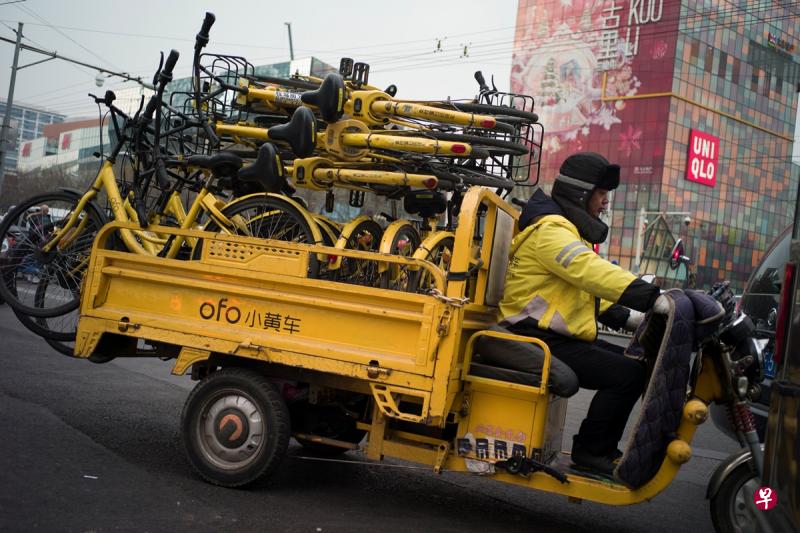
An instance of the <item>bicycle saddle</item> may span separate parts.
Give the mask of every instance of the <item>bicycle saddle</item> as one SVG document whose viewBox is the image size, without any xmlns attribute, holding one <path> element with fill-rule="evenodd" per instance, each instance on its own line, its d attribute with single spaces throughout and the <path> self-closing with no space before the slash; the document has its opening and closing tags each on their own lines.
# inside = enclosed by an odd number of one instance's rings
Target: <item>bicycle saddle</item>
<svg viewBox="0 0 800 533">
<path fill-rule="evenodd" d="M 243 163 L 242 159 L 237 155 L 230 152 L 222 151 L 212 156 L 196 155 L 188 157 L 187 161 L 188 165 L 202 168 L 210 170 L 214 175 L 219 177 L 236 175 L 236 172 L 242 167 Z"/>
<path fill-rule="evenodd" d="M 301 95 L 301 99 L 304 103 L 315 106 L 319 109 L 323 119 L 327 122 L 336 122 L 343 114 L 345 98 L 345 86 L 341 75 L 334 73 L 329 73 L 325 78 L 319 89 L 306 92 Z"/>
<path fill-rule="evenodd" d="M 316 145 L 316 120 L 312 111 L 308 107 L 301 106 L 295 110 L 290 121 L 288 123 L 272 127 L 268 129 L 269 139 L 287 142 L 296 156 L 303 158 L 308 157 L 313 153 Z"/>
<path fill-rule="evenodd" d="M 443 193 L 439 191 L 421 190 L 412 190 L 405 194 L 403 199 L 404 209 L 409 215 L 418 214 L 423 218 L 428 218 L 445 212 L 447 208 L 447 201 Z"/>
<path fill-rule="evenodd" d="M 280 158 L 274 145 L 270 143 L 264 143 L 259 149 L 255 161 L 251 164 L 240 169 L 237 176 L 239 180 L 246 182 L 254 182 L 260 184 L 266 192 L 278 193 L 281 192 L 286 184 L 286 178 Z"/>
</svg>

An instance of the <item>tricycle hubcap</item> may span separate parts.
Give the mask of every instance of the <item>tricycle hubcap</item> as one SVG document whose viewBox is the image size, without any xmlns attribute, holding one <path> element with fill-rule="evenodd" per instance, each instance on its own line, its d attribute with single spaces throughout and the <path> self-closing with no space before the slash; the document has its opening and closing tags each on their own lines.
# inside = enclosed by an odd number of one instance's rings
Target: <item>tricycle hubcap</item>
<svg viewBox="0 0 800 533">
<path fill-rule="evenodd" d="M 221 469 L 240 469 L 254 460 L 264 443 L 266 430 L 262 414 L 254 401 L 241 391 L 220 391 L 220 393 L 209 399 L 202 410 L 197 429 L 200 448 L 202 453 L 210 463 Z"/>
</svg>

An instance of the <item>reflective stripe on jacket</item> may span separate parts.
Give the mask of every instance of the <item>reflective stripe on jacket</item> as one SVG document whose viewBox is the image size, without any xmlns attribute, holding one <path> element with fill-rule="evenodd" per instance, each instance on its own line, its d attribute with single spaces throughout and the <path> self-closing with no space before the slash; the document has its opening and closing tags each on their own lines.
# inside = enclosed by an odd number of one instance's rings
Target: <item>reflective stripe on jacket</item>
<svg viewBox="0 0 800 533">
<path fill-rule="evenodd" d="M 561 215 L 545 215 L 529 226 L 511 242 L 510 259 L 503 297 L 499 305 L 499 320 L 501 325 L 508 326 L 529 318 L 536 320 L 539 327 L 567 336 L 593 342 L 597 334 L 596 316 L 618 300 L 636 278 L 633 274 L 607 261 L 592 251 L 591 244 L 582 240 L 576 227 Z"/>
</svg>

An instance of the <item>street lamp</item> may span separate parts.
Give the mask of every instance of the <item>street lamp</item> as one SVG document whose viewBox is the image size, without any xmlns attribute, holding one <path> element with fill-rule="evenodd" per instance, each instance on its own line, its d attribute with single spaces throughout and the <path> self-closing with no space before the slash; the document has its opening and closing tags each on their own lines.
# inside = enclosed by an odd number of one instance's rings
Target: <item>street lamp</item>
<svg viewBox="0 0 800 533">
<path fill-rule="evenodd" d="M 642 250 L 645 227 L 648 223 L 646 217 L 649 215 L 656 215 L 665 218 L 668 216 L 684 216 L 683 222 L 687 227 L 691 222 L 690 212 L 679 212 L 675 211 L 671 212 L 655 211 L 647 211 L 643 208 L 639 211 L 637 226 L 636 252 L 635 257 L 636 259 L 634 272 L 636 275 L 640 274 Z"/>
</svg>

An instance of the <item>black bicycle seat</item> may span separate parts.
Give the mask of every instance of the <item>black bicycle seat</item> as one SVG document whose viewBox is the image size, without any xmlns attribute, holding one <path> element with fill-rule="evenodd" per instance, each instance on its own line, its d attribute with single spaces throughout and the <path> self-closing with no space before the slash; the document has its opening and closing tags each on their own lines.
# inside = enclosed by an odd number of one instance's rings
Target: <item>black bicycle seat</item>
<svg viewBox="0 0 800 533">
<path fill-rule="evenodd" d="M 306 92 L 301 95 L 301 99 L 304 103 L 315 106 L 319 109 L 323 119 L 327 122 L 335 122 L 340 119 L 344 111 L 345 93 L 345 85 L 341 75 L 334 73 L 329 73 L 325 78 L 319 89 Z"/>
<path fill-rule="evenodd" d="M 264 143 L 259 149 L 255 161 L 251 164 L 238 170 L 238 179 L 245 182 L 255 182 L 260 184 L 266 192 L 270 192 L 277 193 L 282 191 L 286 183 L 286 178 L 279 155 L 274 145 L 270 143 Z"/>
<path fill-rule="evenodd" d="M 447 201 L 445 195 L 439 191 L 423 190 L 412 190 L 404 195 L 404 210 L 409 214 L 417 214 L 424 218 L 429 218 L 445 212 L 447 208 Z"/>
<path fill-rule="evenodd" d="M 295 110 L 290 121 L 288 123 L 272 127 L 268 129 L 268 134 L 270 139 L 280 141 L 284 141 L 288 143 L 295 154 L 299 157 L 304 158 L 310 156 L 314 151 L 316 144 L 316 120 L 313 112 L 307 107 L 301 106 Z"/>
<path fill-rule="evenodd" d="M 210 170 L 214 175 L 219 177 L 236 175 L 236 172 L 242 167 L 243 163 L 242 159 L 237 155 L 230 152 L 222 151 L 212 156 L 196 155 L 188 157 L 187 161 L 188 165 L 202 168 Z"/>
</svg>

